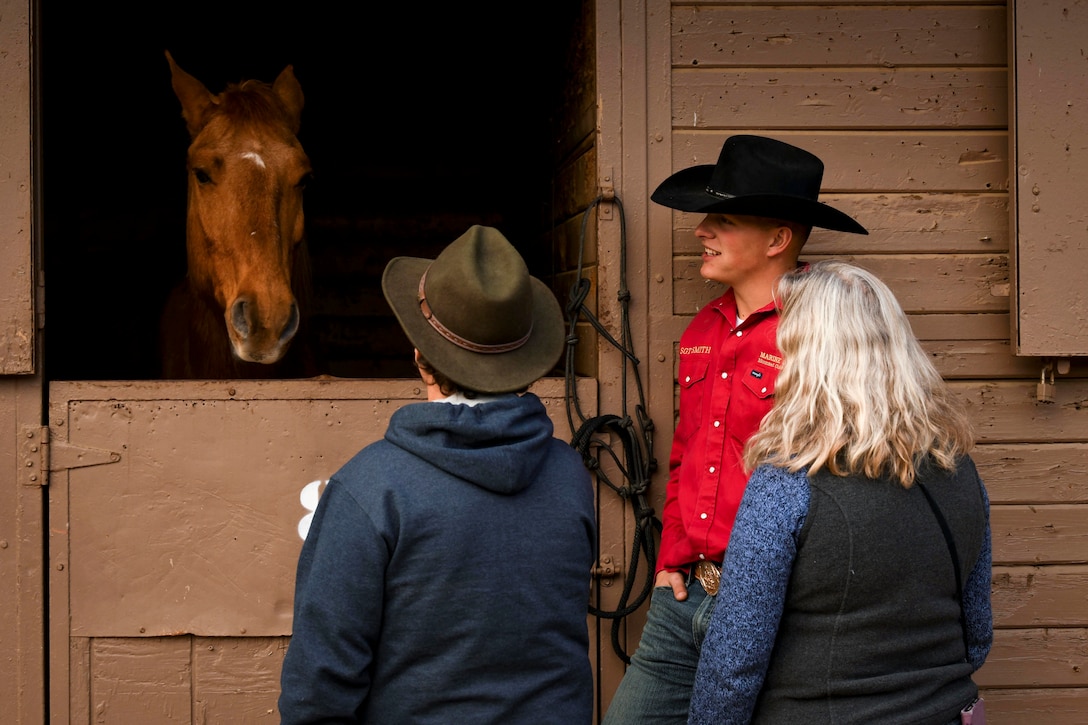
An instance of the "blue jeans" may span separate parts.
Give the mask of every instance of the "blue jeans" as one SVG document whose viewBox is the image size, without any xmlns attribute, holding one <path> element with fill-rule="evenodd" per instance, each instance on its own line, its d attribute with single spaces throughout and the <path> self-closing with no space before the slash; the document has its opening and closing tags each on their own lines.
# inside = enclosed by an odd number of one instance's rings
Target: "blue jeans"
<svg viewBox="0 0 1088 725">
<path fill-rule="evenodd" d="M 686 723 L 699 654 L 714 607 L 715 598 L 708 596 L 696 580 L 688 586 L 688 598 L 682 602 L 675 599 L 671 587 L 656 587 L 653 591 L 645 625 L 639 644 L 605 715 L 601 725 L 633 725 L 639 723 L 658 725 L 665 723 Z"/>
</svg>

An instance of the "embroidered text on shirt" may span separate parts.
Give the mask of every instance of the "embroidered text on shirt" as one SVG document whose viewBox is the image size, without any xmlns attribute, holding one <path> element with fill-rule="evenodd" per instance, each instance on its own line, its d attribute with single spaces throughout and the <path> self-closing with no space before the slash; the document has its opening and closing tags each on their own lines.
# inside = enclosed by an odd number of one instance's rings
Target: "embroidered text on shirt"
<svg viewBox="0 0 1088 725">
<path fill-rule="evenodd" d="M 781 356 L 776 355 L 766 352 L 760 352 L 758 360 L 759 363 L 773 368 L 781 371 L 783 359 Z"/>
</svg>

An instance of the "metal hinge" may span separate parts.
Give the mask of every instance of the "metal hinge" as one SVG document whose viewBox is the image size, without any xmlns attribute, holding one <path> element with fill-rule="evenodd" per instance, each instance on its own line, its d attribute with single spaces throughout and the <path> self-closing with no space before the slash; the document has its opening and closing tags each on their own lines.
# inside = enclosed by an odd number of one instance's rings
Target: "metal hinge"
<svg viewBox="0 0 1088 725">
<path fill-rule="evenodd" d="M 121 461 L 121 454 L 104 449 L 79 446 L 60 440 L 52 440 L 49 427 L 44 426 L 24 426 L 21 430 L 20 452 L 21 456 L 21 484 L 29 486 L 47 486 L 49 472 L 114 463 Z"/>
<path fill-rule="evenodd" d="M 611 556 L 604 556 L 592 570 L 592 576 L 599 580 L 601 586 L 607 587 L 612 585 L 614 577 L 620 575 L 620 568 L 613 560 Z"/>
<path fill-rule="evenodd" d="M 604 221 L 611 221 L 613 217 L 613 202 L 615 198 L 615 192 L 612 169 L 611 166 L 601 178 L 598 188 L 598 193 L 603 199 L 604 203 L 598 205 L 597 209 L 598 219 Z"/>
</svg>

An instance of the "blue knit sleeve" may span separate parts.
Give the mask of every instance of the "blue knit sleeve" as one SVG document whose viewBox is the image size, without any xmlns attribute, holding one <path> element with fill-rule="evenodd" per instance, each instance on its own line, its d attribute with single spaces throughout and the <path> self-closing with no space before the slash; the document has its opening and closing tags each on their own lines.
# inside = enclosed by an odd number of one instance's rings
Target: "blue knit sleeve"
<svg viewBox="0 0 1088 725">
<path fill-rule="evenodd" d="M 986 520 L 983 544 L 979 556 L 966 581 L 963 592 L 963 605 L 968 641 L 968 659 L 975 670 L 982 666 L 991 648 L 993 637 L 993 624 L 991 604 L 992 564 L 992 548 L 988 494 L 983 482 L 979 478 L 979 484 L 984 505 Z"/>
<path fill-rule="evenodd" d="M 805 471 L 794 473 L 764 465 L 755 471 L 749 481 L 730 538 L 723 568 L 722 583 L 707 634 L 702 646 L 689 713 L 689 724 L 724 724 L 749 722 L 768 667 L 783 609 L 786 591 L 797 549 L 797 539 L 808 511 L 810 491 Z"/>
</svg>

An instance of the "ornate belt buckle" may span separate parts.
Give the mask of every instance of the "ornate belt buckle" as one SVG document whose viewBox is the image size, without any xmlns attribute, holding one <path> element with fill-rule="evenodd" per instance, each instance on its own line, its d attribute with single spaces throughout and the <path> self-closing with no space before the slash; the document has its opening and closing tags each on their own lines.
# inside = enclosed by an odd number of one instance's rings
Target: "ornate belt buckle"
<svg viewBox="0 0 1088 725">
<path fill-rule="evenodd" d="M 707 594 L 714 597 L 719 591 L 721 575 L 720 569 L 713 563 L 706 561 L 700 561 L 695 568 L 695 577 L 702 585 Z"/>
</svg>

